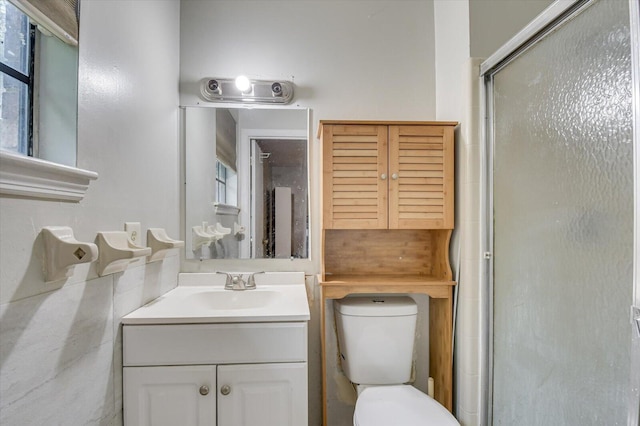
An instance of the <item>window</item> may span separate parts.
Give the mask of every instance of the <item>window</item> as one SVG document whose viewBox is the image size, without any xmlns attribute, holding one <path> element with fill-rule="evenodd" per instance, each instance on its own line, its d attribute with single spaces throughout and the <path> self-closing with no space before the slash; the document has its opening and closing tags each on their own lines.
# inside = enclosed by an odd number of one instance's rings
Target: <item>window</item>
<svg viewBox="0 0 640 426">
<path fill-rule="evenodd" d="M 78 29 L 77 0 L 54 1 L 50 0 L 0 0 L 0 195 L 15 195 L 46 199 L 78 201 L 83 198 L 90 182 L 97 178 L 97 173 L 76 168 L 77 92 L 78 51 L 77 47 Z"/>
<path fill-rule="evenodd" d="M 228 169 L 224 164 L 216 160 L 216 194 L 215 198 L 217 203 L 223 204 L 227 204 L 227 199 L 226 195 L 227 191 L 227 173 Z"/>
<path fill-rule="evenodd" d="M 238 201 L 237 192 L 237 173 L 230 167 L 218 160 L 216 160 L 216 171 L 215 194 L 216 212 L 223 214 L 237 214 L 237 205 Z M 230 206 L 234 209 L 229 210 Z"/>
<path fill-rule="evenodd" d="M 7 0 L 0 0 L 0 149 L 39 158 L 60 164 L 76 166 L 77 90 L 78 48 L 53 35 L 34 21 L 20 9 Z"/>
<path fill-rule="evenodd" d="M 33 155 L 33 106 L 34 76 L 35 27 L 27 16 L 10 3 L 4 0 L 0 4 L 0 148 L 27 155 Z"/>
</svg>

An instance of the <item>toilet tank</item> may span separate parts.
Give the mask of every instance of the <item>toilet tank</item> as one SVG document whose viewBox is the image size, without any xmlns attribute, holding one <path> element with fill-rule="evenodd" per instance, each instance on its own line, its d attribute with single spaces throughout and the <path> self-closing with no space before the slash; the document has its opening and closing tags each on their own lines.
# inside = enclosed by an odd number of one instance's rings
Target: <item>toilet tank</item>
<svg viewBox="0 0 640 426">
<path fill-rule="evenodd" d="M 352 383 L 370 385 L 385 385 L 406 383 L 410 381 L 417 314 L 416 302 L 408 296 L 383 296 L 354 296 L 334 301 L 334 307 L 341 362 L 344 373 Z"/>
</svg>

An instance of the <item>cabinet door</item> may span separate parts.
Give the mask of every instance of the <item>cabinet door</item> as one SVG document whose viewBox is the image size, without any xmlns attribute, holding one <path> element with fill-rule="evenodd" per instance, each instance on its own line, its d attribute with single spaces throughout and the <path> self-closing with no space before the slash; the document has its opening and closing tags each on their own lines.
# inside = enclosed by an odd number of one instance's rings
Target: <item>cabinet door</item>
<svg viewBox="0 0 640 426">
<path fill-rule="evenodd" d="M 215 366 L 177 366 L 175 367 L 124 367 L 124 426 L 216 426 L 216 375 Z"/>
<path fill-rule="evenodd" d="M 454 165 L 453 126 L 422 125 L 389 126 L 389 229 L 452 229 L 454 225 L 453 199 Z"/>
<path fill-rule="evenodd" d="M 303 426 L 308 424 L 307 391 L 307 363 L 282 363 L 276 364 L 225 365 L 218 367 L 218 426 Z"/>
<path fill-rule="evenodd" d="M 325 229 L 386 229 L 388 225 L 387 203 L 388 199 L 387 158 L 387 126 L 367 125 L 328 125 L 323 125 L 323 225 Z"/>
</svg>

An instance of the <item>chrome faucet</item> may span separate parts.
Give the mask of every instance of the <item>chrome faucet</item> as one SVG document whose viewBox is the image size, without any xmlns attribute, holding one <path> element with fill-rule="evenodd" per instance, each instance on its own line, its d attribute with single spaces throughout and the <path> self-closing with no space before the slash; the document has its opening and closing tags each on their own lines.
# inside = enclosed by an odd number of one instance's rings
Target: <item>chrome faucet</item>
<svg viewBox="0 0 640 426">
<path fill-rule="evenodd" d="M 249 275 L 248 281 L 244 281 L 242 274 L 233 274 L 219 271 L 218 274 L 225 274 L 226 276 L 225 286 L 224 289 L 227 290 L 233 290 L 235 291 L 256 289 L 255 276 L 257 274 L 264 273 L 264 271 L 260 272 L 256 272 Z"/>
</svg>

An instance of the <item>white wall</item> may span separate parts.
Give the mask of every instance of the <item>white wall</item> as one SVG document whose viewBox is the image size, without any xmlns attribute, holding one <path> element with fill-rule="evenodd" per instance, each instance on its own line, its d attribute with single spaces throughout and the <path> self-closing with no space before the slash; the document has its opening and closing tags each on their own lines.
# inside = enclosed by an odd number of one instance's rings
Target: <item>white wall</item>
<svg viewBox="0 0 640 426">
<path fill-rule="evenodd" d="M 97 278 L 94 265 L 77 266 L 70 280 L 45 284 L 42 271 L 43 245 L 38 231 L 46 225 L 71 225 L 79 241 L 93 241 L 97 231 L 122 230 L 124 221 L 140 221 L 144 232 L 149 227 L 165 227 L 171 237 L 179 234 L 178 110 L 179 1 L 90 0 L 82 3 L 79 70 L 78 167 L 99 172 L 99 179 L 92 183 L 84 200 L 77 204 L 0 196 L 0 424 L 7 425 L 112 425 L 121 424 L 121 378 L 120 317 L 175 286 L 180 257 L 175 253 L 161 263 L 131 265 L 126 272 Z"/>
<path fill-rule="evenodd" d="M 531 21 L 555 0 L 468 0 L 470 16 L 470 53 L 472 57 L 487 58 Z"/>
</svg>

